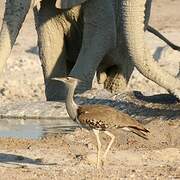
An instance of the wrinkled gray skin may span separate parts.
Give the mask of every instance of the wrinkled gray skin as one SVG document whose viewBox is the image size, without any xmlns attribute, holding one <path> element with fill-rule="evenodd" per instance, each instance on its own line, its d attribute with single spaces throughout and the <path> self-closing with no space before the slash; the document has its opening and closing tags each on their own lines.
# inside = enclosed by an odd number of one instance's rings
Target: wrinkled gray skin
<svg viewBox="0 0 180 180">
<path fill-rule="evenodd" d="M 161 69 L 156 62 L 154 62 L 144 41 L 144 32 L 147 28 L 150 12 L 151 0 L 80 0 L 42 0 L 40 10 L 34 9 L 40 54 L 45 80 L 47 100 L 58 100 L 64 97 L 64 86 L 56 81 L 51 80 L 52 77 L 59 77 L 69 74 L 84 81 L 79 88 L 80 91 L 91 87 L 92 80 L 96 70 L 99 82 L 104 83 L 105 88 L 113 92 L 117 92 L 125 88 L 135 65 L 140 72 L 149 79 L 155 82 L 177 96 L 180 97 L 180 81 Z M 6 7 L 5 16 L 0 36 L 0 70 L 1 72 L 9 55 L 24 19 L 30 7 L 34 2 L 31 0 L 6 0 Z M 144 13 L 146 13 L 146 18 L 144 22 Z M 58 9 L 55 8 L 55 2 Z"/>
</svg>

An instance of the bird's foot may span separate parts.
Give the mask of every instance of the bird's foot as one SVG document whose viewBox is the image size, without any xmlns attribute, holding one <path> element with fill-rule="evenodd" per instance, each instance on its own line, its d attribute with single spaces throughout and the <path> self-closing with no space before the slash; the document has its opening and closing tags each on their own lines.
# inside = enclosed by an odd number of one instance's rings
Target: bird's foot
<svg viewBox="0 0 180 180">
<path fill-rule="evenodd" d="M 87 161 L 91 164 L 95 165 L 97 169 L 100 169 L 102 167 L 102 163 L 101 158 L 98 162 L 97 157 L 97 155 L 95 154 L 91 154 L 87 155 Z"/>
<path fill-rule="evenodd" d="M 99 162 L 97 162 L 96 167 L 98 169 L 102 169 L 104 165 L 104 161 L 103 160 L 99 160 Z"/>
<path fill-rule="evenodd" d="M 101 163 L 103 167 L 107 161 L 107 159 L 105 155 L 104 154 L 101 160 Z"/>
</svg>

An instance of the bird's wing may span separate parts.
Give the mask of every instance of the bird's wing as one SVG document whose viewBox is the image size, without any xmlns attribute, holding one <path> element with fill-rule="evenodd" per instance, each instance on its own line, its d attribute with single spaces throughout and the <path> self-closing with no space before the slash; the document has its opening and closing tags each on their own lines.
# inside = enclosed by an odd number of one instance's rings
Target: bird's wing
<svg viewBox="0 0 180 180">
<path fill-rule="evenodd" d="M 140 137 L 144 138 L 144 139 L 148 140 L 147 135 L 148 134 L 144 133 L 141 131 L 137 129 L 130 127 L 128 127 L 129 131 L 135 134 Z"/>
<path fill-rule="evenodd" d="M 117 128 L 121 128 L 128 127 L 138 130 L 146 132 L 150 132 L 148 130 L 143 127 L 143 125 L 133 118 L 131 117 L 127 114 L 117 110 L 117 109 L 104 105 L 84 105 L 79 107 L 78 111 L 79 117 L 79 121 L 80 119 L 81 123 L 87 124 L 87 121 L 90 121 L 101 125 L 102 123 L 104 128 L 113 128 L 113 127 Z"/>
</svg>

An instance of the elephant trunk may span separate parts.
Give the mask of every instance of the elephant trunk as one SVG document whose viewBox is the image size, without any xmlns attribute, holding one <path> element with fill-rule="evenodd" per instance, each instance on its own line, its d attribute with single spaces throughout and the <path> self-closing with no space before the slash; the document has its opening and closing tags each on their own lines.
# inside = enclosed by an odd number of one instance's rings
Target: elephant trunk
<svg viewBox="0 0 180 180">
<path fill-rule="evenodd" d="M 144 22 L 144 14 L 145 10 L 146 0 L 122 0 L 121 9 L 122 7 L 121 13 L 122 11 L 123 30 L 130 58 L 132 59 L 136 67 L 144 76 L 158 84 L 163 87 L 170 92 L 174 94 L 178 97 L 180 98 L 180 82 L 179 80 L 160 68 L 157 63 L 158 62 L 155 62 L 150 54 L 150 52 L 147 48 L 145 43 Z"/>
<path fill-rule="evenodd" d="M 12 48 L 15 42 L 17 36 L 24 20 L 28 11 L 30 8 L 32 2 L 31 1 L 33 0 L 7 0 L 6 3 L 4 17 L 2 27 L 0 33 L 0 74 L 1 74 L 3 70 L 7 60 L 10 54 Z"/>
</svg>

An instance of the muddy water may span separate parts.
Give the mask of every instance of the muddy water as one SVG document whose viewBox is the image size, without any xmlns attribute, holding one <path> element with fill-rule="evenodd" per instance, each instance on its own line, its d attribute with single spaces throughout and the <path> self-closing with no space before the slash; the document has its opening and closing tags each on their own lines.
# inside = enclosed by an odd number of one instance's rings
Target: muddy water
<svg viewBox="0 0 180 180">
<path fill-rule="evenodd" d="M 0 137 L 14 137 L 19 138 L 38 139 L 44 137 L 48 134 L 49 135 L 53 134 L 66 133 L 73 131 L 78 125 L 70 119 L 66 117 L 62 117 L 58 119 L 24 119 L 0 119 Z"/>
</svg>

